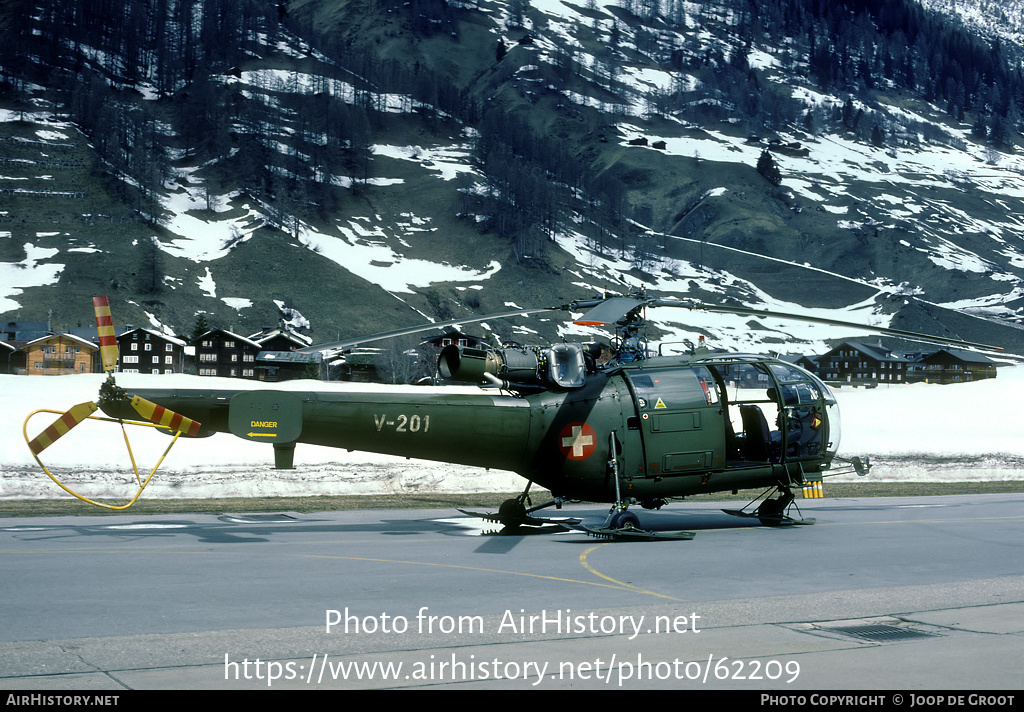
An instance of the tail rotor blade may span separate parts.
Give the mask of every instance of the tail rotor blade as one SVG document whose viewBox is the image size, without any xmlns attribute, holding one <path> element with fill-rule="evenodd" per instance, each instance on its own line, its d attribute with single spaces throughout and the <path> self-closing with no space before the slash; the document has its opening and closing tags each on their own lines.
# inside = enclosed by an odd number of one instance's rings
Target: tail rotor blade
<svg viewBox="0 0 1024 712">
<path fill-rule="evenodd" d="M 65 413 L 29 443 L 29 448 L 34 455 L 38 455 L 57 440 L 97 410 L 97 405 L 92 402 L 85 402 L 74 406 Z"/>
<path fill-rule="evenodd" d="M 118 348 L 108 297 L 93 297 L 96 322 L 99 335 L 100 353 L 104 372 L 110 373 L 115 369 L 118 356 Z"/>
<path fill-rule="evenodd" d="M 167 428 L 178 431 L 185 435 L 194 437 L 198 435 L 201 429 L 201 424 L 197 421 L 192 420 L 138 396 L 133 396 L 131 403 L 135 410 L 144 418 L 152 422 Z"/>
</svg>

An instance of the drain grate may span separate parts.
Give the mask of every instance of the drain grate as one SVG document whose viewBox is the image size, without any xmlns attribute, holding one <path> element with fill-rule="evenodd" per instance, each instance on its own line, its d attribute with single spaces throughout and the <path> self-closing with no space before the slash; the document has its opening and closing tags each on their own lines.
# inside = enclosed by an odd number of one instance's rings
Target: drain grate
<svg viewBox="0 0 1024 712">
<path fill-rule="evenodd" d="M 829 627 L 828 630 L 864 640 L 879 641 L 890 641 L 932 637 L 937 637 L 933 634 L 908 628 L 889 625 L 873 625 L 846 626 L 840 627 Z"/>
</svg>

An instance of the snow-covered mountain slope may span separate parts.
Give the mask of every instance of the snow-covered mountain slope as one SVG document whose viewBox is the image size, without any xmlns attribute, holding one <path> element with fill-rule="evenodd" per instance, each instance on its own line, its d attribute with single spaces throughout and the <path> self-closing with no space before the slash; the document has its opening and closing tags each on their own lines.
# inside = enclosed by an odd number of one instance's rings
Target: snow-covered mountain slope
<svg viewBox="0 0 1024 712">
<path fill-rule="evenodd" d="M 644 285 L 654 292 L 741 301 L 752 306 L 793 311 L 813 309 L 847 320 L 887 326 L 908 306 L 939 309 L 917 319 L 946 321 L 946 309 L 973 314 L 952 327 L 965 338 L 1004 343 L 1018 337 L 1024 247 L 1024 159 L 979 139 L 970 115 L 962 120 L 877 76 L 874 88 L 845 86 L 821 90 L 812 61 L 792 42 L 771 44 L 736 3 L 659 3 L 640 5 L 536 0 L 463 4 L 452 11 L 451 32 L 415 36 L 397 8 L 383 18 L 359 47 L 381 46 L 428 77 L 413 88 L 382 85 L 383 72 L 346 63 L 347 55 L 327 52 L 325 38 L 303 36 L 301 18 L 334 6 L 326 2 L 292 3 L 296 23 L 255 34 L 246 65 L 211 72 L 201 90 L 220 96 L 225 145 L 191 146 L 193 117 L 166 108 L 168 93 L 149 70 L 118 76 L 118 62 L 96 50 L 82 53 L 90 67 L 105 72 L 127 114 L 126 89 L 139 93 L 171 160 L 141 220 L 98 224 L 93 209 L 64 196 L 43 211 L 40 190 L 84 187 L 90 197 L 111 195 L 87 165 L 56 169 L 48 162 L 61 152 L 96 147 L 99 165 L 124 185 L 141 179 L 69 122 L 57 118 L 45 92 L 35 92 L 36 108 L 2 113 L 9 152 L 0 183 L 16 200 L 0 214 L 0 311 L 9 319 L 53 320 L 57 326 L 89 322 L 87 293 L 111 293 L 120 319 L 185 333 L 199 311 L 219 325 L 245 331 L 297 313 L 319 342 L 424 321 L 556 303 L 605 289 Z M 697 331 L 725 349 L 820 352 L 842 330 L 771 323 L 752 330 L 746 319 L 662 314 L 664 339 L 692 341 Z M 483 325 L 505 338 L 575 336 L 579 331 L 549 319 L 534 326 Z M 159 288 L 140 295 L 138 285 L 147 242 L 158 247 Z M 500 238 L 497 215 L 509 205 L 532 218 Z M 423 90 L 447 69 L 463 100 L 441 99 L 445 87 Z M 528 145 L 565 153 L 564 171 L 531 154 Z M 765 152 L 772 157 L 781 181 L 775 186 L 755 170 Z M 488 103 L 502 105 L 506 129 L 494 129 L 481 115 Z M 481 145 L 507 145 L 510 167 L 496 165 Z M 355 16 L 333 26 L 339 36 L 365 28 Z M 748 86 L 731 91 L 714 76 L 727 74 Z M 264 174 L 263 183 L 246 182 L 251 172 Z M 740 106 L 752 94 L 761 108 Z"/>
<path fill-rule="evenodd" d="M 1020 58 L 1024 52 L 1024 3 L 1019 0 L 921 0 L 922 6 L 957 19 L 970 29 L 986 37 L 1015 46 Z"/>
</svg>

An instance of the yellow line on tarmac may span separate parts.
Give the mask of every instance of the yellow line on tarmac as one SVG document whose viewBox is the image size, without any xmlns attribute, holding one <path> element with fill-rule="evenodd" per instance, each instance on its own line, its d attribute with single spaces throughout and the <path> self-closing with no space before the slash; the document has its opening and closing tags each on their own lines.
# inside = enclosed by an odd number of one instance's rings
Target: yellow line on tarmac
<svg viewBox="0 0 1024 712">
<path fill-rule="evenodd" d="M 580 580 L 547 575 L 497 569 L 442 563 L 374 558 L 308 554 L 297 554 L 296 556 L 311 558 L 318 558 L 398 564 L 407 564 L 425 566 L 441 567 L 491 573 L 505 574 L 563 582 L 617 589 L 658 596 L 662 595 L 640 589 L 604 576 L 586 567 L 591 571 L 611 582 L 607 584 L 598 582 Z"/>
<path fill-rule="evenodd" d="M 364 557 L 308 554 L 289 554 L 294 557 L 400 564 L 447 568 L 498 574 L 502 574 L 622 590 L 676 600 L 681 600 L 639 588 L 610 578 L 598 572 L 584 562 L 587 553 L 598 547 L 592 547 L 580 557 L 586 569 L 610 583 L 605 583 L 523 572 L 444 563 Z M 27 554 L 31 555 L 48 554 L 88 553 L 93 554 L 140 554 L 138 549 L 123 550 L 109 549 L 64 549 L 43 552 L 35 551 L 0 550 L 0 555 Z M 148 549 L 141 552 L 151 554 L 202 555 L 241 555 L 240 552 L 198 551 L 175 547 L 165 550 Z"/>
<path fill-rule="evenodd" d="M 612 542 L 606 542 L 589 548 L 580 555 L 580 563 L 587 571 L 620 587 L 640 593 L 666 599 L 677 601 L 684 601 L 675 597 L 643 589 L 624 582 L 619 581 L 601 573 L 591 566 L 588 560 L 588 555 L 592 552 L 599 548 L 614 543 Z"/>
</svg>

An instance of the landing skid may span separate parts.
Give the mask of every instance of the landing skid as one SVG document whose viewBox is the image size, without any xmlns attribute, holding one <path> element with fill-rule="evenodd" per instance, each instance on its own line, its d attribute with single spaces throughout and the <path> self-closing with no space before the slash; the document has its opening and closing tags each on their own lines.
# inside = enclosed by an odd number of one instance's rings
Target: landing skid
<svg viewBox="0 0 1024 712">
<path fill-rule="evenodd" d="M 461 509 L 457 509 L 461 513 L 501 525 L 506 532 L 512 532 L 521 527 L 556 527 L 552 531 L 565 531 L 574 526 L 580 524 L 582 520 L 577 518 L 549 518 L 533 516 L 533 512 L 552 506 L 560 508 L 563 502 L 560 497 L 543 504 L 527 508 L 527 504 L 530 503 L 529 490 L 532 483 L 528 483 L 526 488 L 522 494 L 515 498 L 506 500 L 501 504 L 497 512 L 478 512 Z"/>
<path fill-rule="evenodd" d="M 755 512 L 746 512 L 742 510 L 723 509 L 722 511 L 731 515 L 743 518 L 753 518 L 757 519 L 763 524 L 767 526 L 796 525 L 812 525 L 817 521 L 813 518 L 796 519 L 787 515 L 766 515 Z"/>
<path fill-rule="evenodd" d="M 687 540 L 695 538 L 695 532 L 678 530 L 672 531 L 654 531 L 641 528 L 637 516 L 617 503 L 610 511 L 606 520 L 603 525 L 598 527 L 584 526 L 576 526 L 572 528 L 599 539 L 619 541 Z"/>
<path fill-rule="evenodd" d="M 666 540 L 689 540 L 695 538 L 695 532 L 687 531 L 654 531 L 635 528 L 631 526 L 626 526 L 617 528 L 609 527 L 592 527 L 578 526 L 573 528 L 599 539 L 619 541 L 643 541 Z"/>
<path fill-rule="evenodd" d="M 733 516 L 744 518 L 757 518 L 764 526 L 801 525 L 812 525 L 817 521 L 813 518 L 798 518 L 790 516 L 786 513 L 790 506 L 795 506 L 798 513 L 800 508 L 794 504 L 794 495 L 788 487 L 778 487 L 773 490 L 769 490 L 742 509 L 723 509 L 722 511 Z M 774 499 L 761 499 L 761 497 L 769 496 L 774 491 L 779 491 L 779 496 Z M 760 504 L 751 511 L 745 511 L 760 500 Z"/>
<path fill-rule="evenodd" d="M 457 509 L 460 513 L 504 526 L 511 529 L 523 526 L 538 527 L 556 525 L 567 529 L 579 524 L 582 520 L 575 518 L 552 518 L 534 517 L 527 514 L 516 515 L 488 512 L 477 512 L 461 509 Z"/>
</svg>

